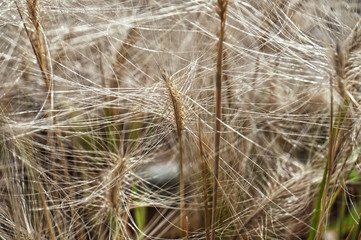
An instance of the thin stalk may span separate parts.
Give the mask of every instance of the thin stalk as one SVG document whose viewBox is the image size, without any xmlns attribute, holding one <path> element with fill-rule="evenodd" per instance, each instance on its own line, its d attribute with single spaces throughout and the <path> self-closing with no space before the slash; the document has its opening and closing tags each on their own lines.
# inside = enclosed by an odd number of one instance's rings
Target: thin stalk
<svg viewBox="0 0 361 240">
<path fill-rule="evenodd" d="M 325 186 L 326 178 L 327 174 L 328 162 L 326 162 L 326 166 L 325 166 L 322 180 L 319 187 L 319 191 L 315 208 L 314 214 L 312 220 L 311 226 L 308 238 L 308 240 L 314 240 L 318 226 L 320 215 L 320 213 L 322 198 Z"/>
<path fill-rule="evenodd" d="M 181 130 L 178 134 L 179 142 L 179 149 L 180 167 L 180 191 L 181 203 L 180 210 L 181 208 L 180 217 L 181 221 L 180 228 L 183 230 L 181 231 L 186 231 L 186 219 L 185 200 L 185 190 L 184 177 L 183 160 L 182 141 L 182 137 Z"/>
<path fill-rule="evenodd" d="M 199 143 L 200 153 L 200 154 L 202 165 L 202 171 L 203 185 L 204 205 L 204 220 L 205 228 L 206 240 L 210 240 L 209 218 L 208 207 L 208 192 L 207 175 L 207 171 L 205 157 L 203 150 L 203 146 L 201 128 L 201 121 L 199 116 L 198 121 Z"/>
<path fill-rule="evenodd" d="M 330 78 L 330 119 L 329 136 L 328 157 L 325 168 L 325 172 L 323 176 L 323 179 L 324 185 L 321 185 L 322 189 L 321 187 L 319 194 L 321 195 L 322 203 L 319 207 L 321 208 L 315 210 L 320 212 L 317 221 L 315 230 L 318 232 L 315 232 L 317 240 L 321 239 L 322 231 L 322 226 L 327 204 L 326 200 L 328 197 L 328 190 L 331 178 L 332 171 L 333 167 L 333 147 L 334 143 L 333 126 L 333 95 L 332 78 Z M 310 239 L 311 234 L 308 238 Z"/>
<path fill-rule="evenodd" d="M 56 238 L 53 225 L 51 219 L 50 213 L 46 202 L 44 191 L 40 183 L 40 180 L 38 175 L 37 187 L 38 189 L 41 202 L 44 214 L 45 220 L 49 230 L 49 236 L 51 240 L 56 240 Z"/>
<path fill-rule="evenodd" d="M 349 240 L 351 238 L 352 240 L 355 239 L 355 240 L 357 239 L 361 239 L 360 237 L 361 237 L 360 223 L 358 223 L 358 228 L 356 232 L 353 231 L 356 224 L 357 224 L 357 220 L 356 222 L 355 220 L 350 230 L 348 235 L 345 240 Z M 358 216 L 360 220 L 361 215 L 361 211 L 358 215 Z M 357 234 L 358 236 L 356 239 Z"/>
<path fill-rule="evenodd" d="M 186 228 L 185 239 L 188 240 L 189 238 L 189 220 L 187 215 L 186 218 Z"/>
<path fill-rule="evenodd" d="M 218 45 L 217 61 L 216 76 L 216 107 L 215 111 L 216 115 L 215 140 L 215 147 L 214 152 L 215 156 L 214 171 L 214 186 L 212 208 L 212 222 L 211 226 L 212 228 L 211 235 L 211 239 L 214 240 L 215 238 L 215 230 L 217 202 L 218 183 L 219 161 L 220 135 L 221 113 L 222 110 L 221 105 L 222 76 L 223 62 L 223 48 L 224 34 L 226 18 L 226 13 L 228 2 L 228 0 L 218 0 L 218 5 L 217 10 L 220 20 L 220 29 Z"/>
</svg>

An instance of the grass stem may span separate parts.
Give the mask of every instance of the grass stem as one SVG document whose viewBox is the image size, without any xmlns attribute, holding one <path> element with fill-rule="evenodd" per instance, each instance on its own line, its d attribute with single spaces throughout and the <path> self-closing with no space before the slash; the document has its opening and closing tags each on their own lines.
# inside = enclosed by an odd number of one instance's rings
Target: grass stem
<svg viewBox="0 0 361 240">
<path fill-rule="evenodd" d="M 211 235 L 211 239 L 213 240 L 215 239 L 216 219 L 217 202 L 218 186 L 219 159 L 220 137 L 221 112 L 222 110 L 221 103 L 222 105 L 222 98 L 221 94 L 222 90 L 222 80 L 223 58 L 223 44 L 225 28 L 226 16 L 228 0 L 218 0 L 217 12 L 219 16 L 220 20 L 220 28 L 218 44 L 217 62 L 216 73 L 216 105 L 215 110 L 216 116 L 215 139 L 215 147 L 214 152 L 215 156 L 214 169 L 214 186 L 212 208 L 212 222 L 211 226 L 212 228 Z"/>
<path fill-rule="evenodd" d="M 208 205 L 208 187 L 207 169 L 206 165 L 205 156 L 203 150 L 202 134 L 201 129 L 201 120 L 199 116 L 198 118 L 198 124 L 199 140 L 199 144 L 200 154 L 202 166 L 203 189 L 204 205 L 204 220 L 205 230 L 206 240 L 209 240 L 210 238 L 209 220 Z"/>
</svg>

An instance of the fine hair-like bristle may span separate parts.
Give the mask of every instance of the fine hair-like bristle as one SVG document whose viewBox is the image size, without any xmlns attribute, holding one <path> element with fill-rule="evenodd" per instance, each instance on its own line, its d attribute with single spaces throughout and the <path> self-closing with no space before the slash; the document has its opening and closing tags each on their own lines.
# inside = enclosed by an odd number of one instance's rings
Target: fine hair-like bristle
<svg viewBox="0 0 361 240">
<path fill-rule="evenodd" d="M 360 234 L 361 132 L 361 38 L 360 3 L 355 0 L 280 0 L 258 1 L 195 0 L 185 1 L 163 0 L 86 1 L 82 0 L 2 0 L 0 7 L 0 239 L 141 239 L 326 239 L 358 239 Z"/>
</svg>

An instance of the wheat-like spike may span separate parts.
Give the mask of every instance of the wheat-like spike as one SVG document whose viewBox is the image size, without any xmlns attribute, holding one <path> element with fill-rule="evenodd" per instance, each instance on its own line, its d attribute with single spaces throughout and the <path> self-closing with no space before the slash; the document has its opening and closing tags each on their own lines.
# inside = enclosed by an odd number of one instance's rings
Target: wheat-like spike
<svg viewBox="0 0 361 240">
<path fill-rule="evenodd" d="M 181 200 L 180 209 L 180 228 L 183 236 L 187 231 L 186 220 L 185 197 L 185 192 L 183 162 L 183 147 L 182 132 L 184 124 L 184 116 L 182 104 L 178 94 L 175 87 L 171 81 L 168 75 L 165 71 L 161 69 L 161 75 L 166 84 L 172 104 L 177 134 L 178 135 L 179 151 L 179 155 L 180 177 L 180 202 Z"/>
<path fill-rule="evenodd" d="M 137 28 L 133 28 L 131 29 L 130 29 L 124 42 L 120 49 L 118 50 L 116 60 L 114 64 L 115 74 L 116 74 L 115 78 L 121 80 L 123 76 L 124 66 L 124 65 L 129 57 L 130 56 L 129 51 L 133 46 L 135 44 L 137 40 L 140 36 L 139 30 Z M 117 82 L 116 80 L 111 82 L 110 86 L 111 88 L 115 88 L 119 87 Z"/>
<path fill-rule="evenodd" d="M 345 82 L 344 84 L 345 76 L 345 60 L 345 56 L 343 48 L 341 48 L 339 44 L 336 44 L 336 48 L 333 59 L 334 61 L 334 66 L 336 74 L 336 78 L 338 86 L 339 92 L 343 99 L 345 98 Z"/>
<path fill-rule="evenodd" d="M 174 112 L 175 125 L 178 136 L 179 134 L 180 136 L 184 126 L 184 114 L 183 107 L 181 103 L 181 100 L 175 86 L 174 85 L 171 81 L 167 73 L 162 69 L 161 70 L 161 75 L 163 80 L 165 81 L 168 91 Z"/>
<path fill-rule="evenodd" d="M 39 27 L 38 10 L 38 0 L 27 0 L 27 9 L 29 18 L 35 29 L 37 31 Z"/>
<path fill-rule="evenodd" d="M 28 29 L 26 24 L 24 20 L 20 9 L 18 5 L 17 1 L 15 1 L 16 6 L 24 27 L 32 48 L 35 55 L 47 88 L 47 90 L 50 90 L 49 80 L 48 76 L 48 72 L 45 68 L 44 64 L 44 60 L 42 52 L 41 40 L 41 36 L 39 28 L 38 11 L 38 1 L 32 1 L 34 2 L 28 1 L 27 2 L 28 11 L 31 22 L 35 28 L 35 36 L 33 39 L 32 35 Z M 37 185 L 45 217 L 45 220 L 49 229 L 50 239 L 55 240 L 56 239 L 54 229 L 45 197 L 43 188 L 41 187 L 39 176 L 37 179 Z"/>
</svg>

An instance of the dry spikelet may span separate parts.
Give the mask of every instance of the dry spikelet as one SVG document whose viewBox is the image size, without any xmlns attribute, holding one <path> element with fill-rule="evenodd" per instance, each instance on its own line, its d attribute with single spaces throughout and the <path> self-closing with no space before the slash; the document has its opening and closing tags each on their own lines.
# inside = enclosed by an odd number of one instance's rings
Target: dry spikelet
<svg viewBox="0 0 361 240">
<path fill-rule="evenodd" d="M 27 2 L 27 13 L 30 21 L 27 24 L 24 19 L 18 4 L 15 0 L 16 7 L 22 21 L 25 30 L 32 47 L 34 54 L 36 57 L 47 91 L 51 92 L 49 95 L 49 102 L 52 107 L 52 88 L 50 77 L 51 79 L 50 67 L 49 58 L 48 60 L 49 51 L 46 45 L 44 34 L 42 27 L 40 23 L 38 1 L 36 0 L 33 1 L 29 0 Z"/>
<path fill-rule="evenodd" d="M 165 82 L 167 87 L 170 99 L 172 103 L 173 110 L 174 116 L 175 127 L 178 135 L 181 135 L 184 125 L 184 113 L 183 106 L 181 103 L 181 97 L 180 97 L 176 87 L 172 81 L 170 79 L 167 73 L 162 69 L 160 69 L 162 78 Z"/>
<path fill-rule="evenodd" d="M 38 16 L 38 0 L 27 0 L 27 7 L 29 19 L 30 19 L 36 31 L 39 27 Z"/>
<path fill-rule="evenodd" d="M 166 84 L 171 102 L 172 102 L 174 116 L 177 134 L 178 135 L 179 151 L 179 156 L 180 178 L 180 228 L 182 232 L 182 235 L 187 234 L 185 200 L 185 185 L 184 180 L 183 151 L 183 147 L 182 132 L 184 124 L 184 120 L 183 107 L 181 103 L 181 100 L 178 93 L 176 88 L 170 80 L 169 77 L 165 71 L 161 69 L 161 75 Z"/>
<path fill-rule="evenodd" d="M 339 92 L 343 99 L 345 98 L 345 89 L 344 85 L 345 75 L 344 71 L 345 69 L 345 58 L 343 49 L 337 43 L 336 48 L 336 49 L 334 53 L 334 59 L 333 57 L 334 62 L 334 66 L 336 74 L 336 81 L 338 85 L 338 88 Z"/>
<path fill-rule="evenodd" d="M 119 158 L 116 163 L 114 167 L 111 171 L 110 174 L 110 178 L 109 183 L 110 181 L 110 187 L 108 191 L 108 199 L 110 206 L 116 214 L 119 214 L 120 208 L 119 210 L 120 199 L 119 201 L 120 188 L 121 184 L 122 186 L 122 181 L 124 177 L 126 169 L 126 159 L 124 158 Z"/>
</svg>

